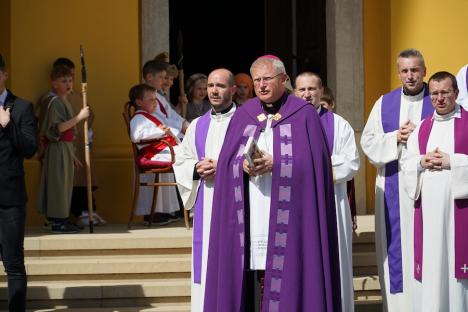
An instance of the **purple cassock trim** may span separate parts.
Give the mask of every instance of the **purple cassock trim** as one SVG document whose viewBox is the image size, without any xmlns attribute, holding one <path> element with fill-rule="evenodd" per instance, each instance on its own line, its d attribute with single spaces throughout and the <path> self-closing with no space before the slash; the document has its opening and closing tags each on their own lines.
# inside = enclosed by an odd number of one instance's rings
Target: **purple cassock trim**
<svg viewBox="0 0 468 312">
<path fill-rule="evenodd" d="M 389 270 L 390 284 L 390 293 L 393 294 L 403 292 L 403 282 L 402 261 L 401 240 L 400 217 L 399 188 L 398 167 L 398 160 L 395 160 L 385 165 L 385 188 L 384 197 L 387 244 L 387 253 Z M 389 93 L 385 94 L 382 99 L 381 112 L 382 126 L 385 134 L 399 129 L 400 125 L 400 113 L 402 89 L 398 88 Z M 424 91 L 423 105 L 421 119 L 425 118 L 433 113 L 433 108 L 426 87 Z"/>
<path fill-rule="evenodd" d="M 194 217 L 193 240 L 193 253 L 194 283 L 201 284 L 202 259 L 203 237 L 203 223 L 204 189 L 204 180 L 201 179 L 195 204 Z M 211 119 L 210 115 L 212 111 L 209 111 L 199 118 L 196 125 L 195 134 L 195 143 L 198 159 L 201 160 L 205 155 L 205 148 L 208 131 Z"/>
<path fill-rule="evenodd" d="M 468 279 L 468 248 L 466 248 L 466 239 L 468 236 L 468 199 L 455 199 L 454 204 L 454 217 L 455 231 L 454 235 L 455 263 L 455 278 L 460 279 Z M 414 267 L 420 269 L 414 273 L 415 279 L 422 280 L 423 229 L 422 208 L 421 203 L 422 193 L 415 204 L 414 225 Z M 454 152 L 456 153 L 468 155 L 468 113 L 461 107 L 461 118 L 455 118 L 454 123 Z M 432 118 L 426 118 L 421 125 L 418 138 L 420 152 L 421 156 L 427 153 L 427 145 L 432 126 Z"/>
<path fill-rule="evenodd" d="M 322 107 L 319 114 L 323 128 L 324 128 L 327 140 L 328 145 L 330 150 L 330 154 L 334 153 L 333 152 L 334 134 L 334 113 L 325 109 L 326 108 Z"/>
</svg>

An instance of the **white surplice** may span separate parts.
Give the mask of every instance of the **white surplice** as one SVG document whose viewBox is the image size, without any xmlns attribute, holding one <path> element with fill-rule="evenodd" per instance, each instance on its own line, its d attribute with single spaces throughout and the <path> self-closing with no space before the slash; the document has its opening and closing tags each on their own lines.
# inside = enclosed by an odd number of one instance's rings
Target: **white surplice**
<svg viewBox="0 0 468 312">
<path fill-rule="evenodd" d="M 336 217 L 337 215 L 337 225 L 339 249 L 340 274 L 342 307 L 342 311 L 354 311 L 353 273 L 352 258 L 352 222 L 350 208 L 347 193 L 347 182 L 351 180 L 358 171 L 360 163 L 358 151 L 356 146 L 353 128 L 345 119 L 334 113 L 334 132 L 333 149 L 331 157 L 334 178 Z"/>
<path fill-rule="evenodd" d="M 165 136 L 165 132 L 150 120 L 142 115 L 135 115 L 130 122 L 130 129 L 131 141 L 136 142 L 142 140 L 155 139 L 159 139 Z M 161 213 L 172 213 L 179 210 L 179 204 L 177 198 L 177 193 L 175 187 L 160 187 L 158 190 L 157 202 L 155 211 Z M 137 208 L 135 214 L 138 215 L 149 215 L 151 210 L 154 187 L 141 186 L 137 201 Z M 166 148 L 154 156 L 151 160 L 158 161 L 170 161 L 171 159 L 169 148 Z M 166 173 L 168 174 L 160 174 L 159 177 L 160 182 L 174 182 L 173 174 Z M 139 179 L 143 182 L 154 182 L 154 174 L 141 174 Z M 144 147 L 146 145 L 136 145 L 140 148 Z M 160 121 L 159 116 L 156 116 Z"/>
<path fill-rule="evenodd" d="M 200 184 L 200 180 L 194 180 L 193 177 L 195 165 L 199 161 L 195 142 L 196 126 L 199 118 L 193 120 L 187 130 L 183 142 L 175 148 L 176 154 L 176 161 L 173 167 L 178 185 L 179 190 L 185 209 L 192 209 L 195 203 Z M 193 262 L 192 260 L 191 297 L 191 312 L 203 311 L 203 307 L 208 253 L 211 219 L 212 203 L 214 188 L 214 180 L 211 181 L 205 181 L 204 186 L 203 215 L 203 233 L 202 256 L 201 284 L 195 284 L 193 281 Z M 217 160 L 224 141 L 225 134 L 232 116 L 236 109 L 234 105 L 228 113 L 212 115 L 207 135 L 205 149 L 205 157 Z M 195 213 L 194 218 L 198 218 Z"/>
<path fill-rule="evenodd" d="M 173 134 L 181 140 L 184 136 L 182 132 L 181 133 L 185 119 L 180 116 L 172 107 L 170 103 L 167 100 L 165 96 L 157 92 L 155 92 L 156 97 L 159 103 L 163 105 L 165 113 L 164 114 L 159 105 L 157 105 L 154 115 L 165 125 L 170 128 Z"/>
<path fill-rule="evenodd" d="M 272 180 L 272 173 L 268 172 L 260 176 L 250 177 L 249 182 L 250 221 L 250 270 L 265 270 L 267 252 L 269 228 Z M 257 143 L 259 149 L 273 155 L 273 130 L 271 126 L 274 115 L 270 114 L 267 117 L 267 123 L 263 132 L 261 130 Z"/>
<path fill-rule="evenodd" d="M 433 311 L 456 312 L 468 312 L 468 280 L 456 279 L 454 273 L 454 199 L 468 198 L 468 155 L 454 153 L 454 118 L 460 118 L 459 106 L 456 107 L 455 114 L 440 116 L 435 113 L 433 124 L 427 145 L 427 152 L 434 151 L 437 147 L 450 156 L 451 169 L 439 171 L 423 170 L 419 164 L 421 159 L 418 140 L 419 126 L 415 131 L 408 142 L 408 152 L 402 160 L 405 188 L 410 197 L 415 200 L 422 194 L 423 240 L 423 264 L 422 283 L 413 278 L 413 311 L 429 312 Z M 412 241 L 409 246 L 413 246 Z"/>
<path fill-rule="evenodd" d="M 456 77 L 459 90 L 459 93 L 457 99 L 457 103 L 462 106 L 463 106 L 466 111 L 468 108 L 468 87 L 466 79 L 466 76 L 468 65 L 464 65 L 459 71 Z"/>
<path fill-rule="evenodd" d="M 413 269 L 413 251 L 412 247 L 413 235 L 412 229 L 413 219 L 412 208 L 414 203 L 404 191 L 401 168 L 399 163 L 399 194 L 402 262 L 403 284 L 403 293 L 390 294 L 389 273 L 388 263 L 384 196 L 385 186 L 385 165 L 392 161 L 401 159 L 407 152 L 406 144 L 397 144 L 397 130 L 388 133 L 384 133 L 381 116 L 382 96 L 376 102 L 369 116 L 361 138 L 361 147 L 371 163 L 377 168 L 375 191 L 375 238 L 378 270 L 383 299 L 383 305 L 384 311 L 411 311 L 412 301 L 411 289 Z M 401 103 L 399 121 L 401 126 L 409 120 L 416 125 L 420 123 L 423 103 L 424 90 L 414 96 L 401 95 Z"/>
</svg>

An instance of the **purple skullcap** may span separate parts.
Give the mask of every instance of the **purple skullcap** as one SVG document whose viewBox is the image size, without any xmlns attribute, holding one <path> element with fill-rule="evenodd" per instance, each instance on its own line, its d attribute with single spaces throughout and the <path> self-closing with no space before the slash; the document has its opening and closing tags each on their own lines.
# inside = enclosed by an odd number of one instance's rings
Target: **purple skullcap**
<svg viewBox="0 0 468 312">
<path fill-rule="evenodd" d="M 263 56 L 258 57 L 258 59 L 262 59 L 265 58 L 269 59 L 273 59 L 281 61 L 282 60 L 278 57 L 274 55 L 268 54 Z"/>
</svg>

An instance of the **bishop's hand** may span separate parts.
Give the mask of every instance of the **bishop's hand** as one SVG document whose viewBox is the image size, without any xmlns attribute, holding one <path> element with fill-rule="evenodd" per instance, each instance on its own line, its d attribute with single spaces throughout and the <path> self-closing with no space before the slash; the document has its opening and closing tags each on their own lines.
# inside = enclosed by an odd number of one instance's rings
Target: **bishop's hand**
<svg viewBox="0 0 468 312">
<path fill-rule="evenodd" d="M 273 163 L 273 156 L 265 151 L 261 151 L 262 155 L 261 157 L 255 158 L 253 159 L 254 165 L 255 166 L 250 166 L 247 160 L 244 159 L 243 166 L 244 171 L 251 176 L 259 176 L 272 171 Z"/>
</svg>

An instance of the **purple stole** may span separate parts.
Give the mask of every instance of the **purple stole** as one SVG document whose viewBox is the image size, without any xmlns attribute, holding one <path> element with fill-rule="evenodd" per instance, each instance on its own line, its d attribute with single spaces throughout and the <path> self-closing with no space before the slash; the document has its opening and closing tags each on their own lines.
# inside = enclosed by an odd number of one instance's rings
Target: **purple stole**
<svg viewBox="0 0 468 312">
<path fill-rule="evenodd" d="M 330 151 L 330 155 L 332 155 L 333 151 L 334 135 L 334 113 L 325 109 L 324 107 L 321 107 L 319 114 L 323 128 L 324 128 L 328 145 Z"/>
<path fill-rule="evenodd" d="M 468 237 L 468 199 L 454 199 L 454 217 L 455 237 L 454 241 L 455 257 L 455 278 L 460 279 L 468 279 L 468 249 L 466 245 L 466 240 Z M 414 278 L 420 281 L 422 280 L 423 250 L 423 230 L 422 207 L 421 202 L 422 192 L 415 203 L 414 218 Z M 454 152 L 468 155 L 468 114 L 464 109 L 460 107 L 461 113 L 461 118 L 454 118 Z M 427 118 L 421 124 L 418 138 L 420 154 L 425 156 L 428 141 L 431 131 L 433 122 L 433 118 Z"/>
<path fill-rule="evenodd" d="M 387 245 L 387 253 L 389 269 L 390 285 L 390 293 L 393 294 L 403 292 L 403 283 L 402 260 L 401 242 L 399 190 L 398 163 L 397 159 L 386 164 L 385 169 L 385 190 L 384 194 L 385 214 Z M 381 115 L 382 125 L 384 133 L 392 132 L 399 129 L 400 125 L 400 113 L 402 89 L 398 88 L 389 93 L 385 94 L 382 99 L 381 110 Z M 426 86 L 424 92 L 423 104 L 421 120 L 433 114 L 433 107 Z"/>
<path fill-rule="evenodd" d="M 201 284 L 202 259 L 203 237 L 203 219 L 204 197 L 204 180 L 201 179 L 195 204 L 194 213 L 193 240 L 193 255 L 194 283 Z M 205 155 L 205 150 L 206 140 L 211 119 L 211 110 L 200 117 L 197 122 L 195 132 L 195 143 L 198 159 L 201 160 Z"/>
</svg>

